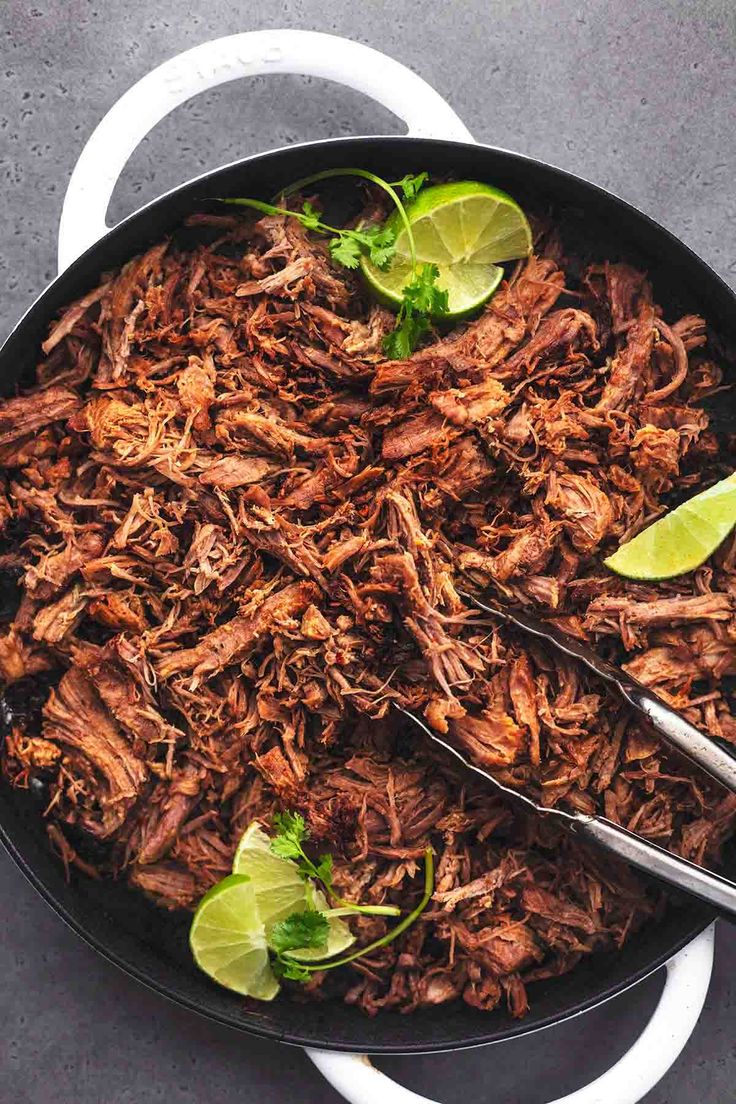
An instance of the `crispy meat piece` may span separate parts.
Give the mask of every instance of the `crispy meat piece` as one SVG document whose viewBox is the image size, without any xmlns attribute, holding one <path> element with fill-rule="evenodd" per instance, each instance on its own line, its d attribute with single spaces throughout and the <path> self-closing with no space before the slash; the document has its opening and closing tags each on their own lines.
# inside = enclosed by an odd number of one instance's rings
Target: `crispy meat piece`
<svg viewBox="0 0 736 1104">
<path fill-rule="evenodd" d="M 624 332 L 628 323 L 635 318 L 641 302 L 651 302 L 651 291 L 643 273 L 626 264 L 613 264 L 606 262 L 605 275 L 613 330 L 614 334 Z"/>
<path fill-rule="evenodd" d="M 473 760 L 486 767 L 508 766 L 516 762 L 524 754 L 526 742 L 523 731 L 510 716 L 495 707 L 479 716 L 466 716 L 450 722 L 450 731 L 455 740 L 470 752 Z"/>
<path fill-rule="evenodd" d="M 160 279 L 164 265 L 164 258 L 168 248 L 168 241 L 154 245 L 144 254 L 127 263 L 110 285 L 101 301 L 100 317 L 98 323 L 102 336 L 102 355 L 97 374 L 101 383 L 111 383 L 120 379 L 126 372 L 136 331 L 141 318 L 152 309 L 161 292 L 153 291 Z"/>
<path fill-rule="evenodd" d="M 93 681 L 96 691 L 118 723 L 129 735 L 137 754 L 149 760 L 155 757 L 157 744 L 172 748 L 179 742 L 185 741 L 183 733 L 163 718 L 152 690 L 150 668 L 129 641 L 119 636 L 102 648 L 88 647 L 81 649 L 76 658 L 79 666 L 83 668 Z"/>
<path fill-rule="evenodd" d="M 443 432 L 445 421 L 440 413 L 423 412 L 408 419 L 404 422 L 389 428 L 384 435 L 381 452 L 383 461 L 392 462 L 403 460 L 436 445 L 439 437 Z"/>
<path fill-rule="evenodd" d="M 722 592 L 701 595 L 672 597 L 638 602 L 626 597 L 602 597 L 596 599 L 589 605 L 586 620 L 586 629 L 598 633 L 620 633 L 623 643 L 628 647 L 633 646 L 639 634 L 655 628 L 700 621 L 721 622 L 729 621 L 733 616 L 733 598 Z"/>
<path fill-rule="evenodd" d="M 682 682 L 692 671 L 695 660 L 687 646 L 656 646 L 638 655 L 623 666 L 634 678 L 648 686 L 654 686 Z"/>
<path fill-rule="evenodd" d="M 141 598 L 134 594 L 126 594 L 116 591 L 111 591 L 101 597 L 91 600 L 87 607 L 87 612 L 90 617 L 105 627 L 113 630 L 130 632 L 136 634 L 142 634 L 148 626 Z"/>
<path fill-rule="evenodd" d="M 209 409 L 214 401 L 216 372 L 213 360 L 211 356 L 203 360 L 197 357 L 190 357 L 188 366 L 177 378 L 177 388 L 182 406 L 192 417 L 193 426 L 199 430 L 206 430 L 210 427 Z"/>
<path fill-rule="evenodd" d="M 294 800 L 298 791 L 298 779 L 280 747 L 275 746 L 268 751 L 255 759 L 254 764 L 266 781 L 285 801 Z"/>
<path fill-rule="evenodd" d="M 503 361 L 510 351 L 520 344 L 526 334 L 534 334 L 542 317 L 547 313 L 561 293 L 564 283 L 564 275 L 551 260 L 533 256 L 527 261 L 524 269 L 515 281 L 502 287 L 492 299 L 481 318 L 470 326 L 458 339 L 448 341 L 448 351 L 453 359 L 459 357 L 470 362 L 477 357 L 488 369 Z M 427 357 L 430 353 L 419 353 L 418 358 Z"/>
<path fill-rule="evenodd" d="M 514 537 L 508 547 L 496 556 L 490 568 L 495 578 L 500 582 L 505 582 L 517 575 L 537 575 L 545 569 L 554 551 L 559 526 L 543 518 Z"/>
<path fill-rule="evenodd" d="M 75 585 L 55 602 L 38 611 L 33 624 L 33 639 L 48 644 L 60 644 L 79 625 L 88 604 L 88 595 L 81 586 Z"/>
<path fill-rule="evenodd" d="M 475 492 L 480 492 L 494 475 L 495 467 L 477 440 L 471 436 L 467 436 L 453 442 L 446 459 L 437 474 L 436 480 L 439 487 L 454 498 L 462 500 Z"/>
<path fill-rule="evenodd" d="M 267 635 L 283 627 L 303 613 L 317 594 L 315 586 L 308 582 L 293 584 L 265 598 L 252 613 L 239 615 L 211 632 L 196 646 L 187 650 L 179 650 L 159 661 L 157 667 L 159 678 L 169 678 L 173 673 L 190 672 L 196 679 L 211 675 L 232 664 L 241 662 L 260 645 Z"/>
<path fill-rule="evenodd" d="M 416 640 L 436 681 L 450 699 L 454 698 L 455 689 L 471 682 L 473 672 L 478 672 L 483 668 L 480 659 L 467 645 L 449 635 L 447 628 L 447 618 L 435 609 L 429 601 L 420 582 L 415 561 L 409 553 L 401 555 L 385 556 L 378 560 L 372 573 L 377 582 L 389 584 L 405 611 L 405 624 Z"/>
<path fill-rule="evenodd" d="M 276 511 L 267 494 L 258 488 L 253 488 L 241 497 L 242 535 L 255 548 L 268 553 L 283 563 L 299 576 L 311 577 L 324 588 L 325 584 L 320 555 L 308 528 L 293 523 Z"/>
<path fill-rule="evenodd" d="M 263 479 L 273 472 L 278 470 L 278 466 L 265 458 L 253 457 L 228 456 L 215 461 L 204 471 L 199 476 L 199 482 L 208 487 L 217 487 L 227 491 L 255 483 L 261 483 Z"/>
<path fill-rule="evenodd" d="M 168 854 L 178 837 L 180 830 L 199 801 L 203 771 L 188 763 L 182 770 L 176 772 L 171 779 L 161 783 L 155 788 L 148 801 L 145 813 L 133 832 L 129 846 L 129 853 L 135 856 L 135 861 L 142 866 L 157 862 Z"/>
<path fill-rule="evenodd" d="M 245 436 L 264 451 L 286 460 L 291 459 L 297 450 L 316 455 L 324 454 L 330 447 L 330 439 L 312 437 L 288 426 L 273 416 L 268 417 L 255 412 L 225 408 L 217 417 L 218 436 L 222 439 L 232 436 Z"/>
<path fill-rule="evenodd" d="M 44 354 L 48 356 L 59 343 L 72 332 L 77 324 L 87 313 L 92 306 L 99 302 L 106 293 L 109 287 L 109 281 L 106 281 L 67 307 L 62 316 L 52 329 L 48 337 L 41 347 Z"/>
<path fill-rule="evenodd" d="M 588 934 L 595 934 L 597 927 L 594 919 L 587 912 L 551 893 L 536 886 L 525 888 L 522 894 L 522 904 L 524 909 L 534 918 L 540 917 L 551 922 L 579 929 Z"/>
<path fill-rule="evenodd" d="M 645 373 L 649 366 L 653 348 L 655 319 L 652 308 L 647 306 L 628 329 L 625 347 L 613 360 L 609 379 L 595 408 L 597 412 L 605 413 L 615 410 L 626 410 L 631 400 L 639 389 L 643 388 Z"/>
<path fill-rule="evenodd" d="M 193 906 L 202 894 L 202 889 L 193 874 L 184 867 L 172 862 L 164 862 L 159 864 L 131 868 L 129 879 L 131 885 L 140 889 L 162 907 L 171 910 L 187 909 Z"/>
<path fill-rule="evenodd" d="M 445 391 L 432 392 L 429 396 L 429 401 L 436 411 L 453 424 L 459 426 L 479 422 L 498 415 L 506 406 L 510 397 L 502 385 L 497 380 L 490 378 L 481 383 L 464 389 L 456 388 Z"/>
<path fill-rule="evenodd" d="M 89 531 L 80 533 L 78 537 L 72 538 L 59 550 L 53 549 L 47 552 L 34 564 L 27 568 L 24 579 L 24 585 L 27 592 L 37 599 L 45 601 L 49 599 L 67 584 L 86 562 L 99 556 L 104 548 L 104 539 L 99 533 Z"/>
<path fill-rule="evenodd" d="M 681 441 L 680 433 L 674 428 L 662 428 L 647 424 L 638 429 L 632 441 L 632 460 L 639 478 L 651 486 L 658 488 L 671 486 L 671 478 L 677 475 L 679 468 Z"/>
<path fill-rule="evenodd" d="M 5 399 L 0 402 L 0 448 L 21 440 L 29 434 L 58 421 L 65 421 L 74 416 L 81 408 L 81 401 L 76 392 L 69 388 L 61 386 L 51 386 L 46 389 L 9 399 Z"/>
<path fill-rule="evenodd" d="M 51 660 L 43 650 L 20 634 L 15 627 L 11 626 L 7 632 L 0 636 L 0 676 L 5 683 L 9 684 L 39 673 L 52 665 Z"/>
<path fill-rule="evenodd" d="M 610 497 L 591 476 L 583 476 L 568 472 L 558 474 L 553 472 L 550 477 L 545 503 L 563 519 L 563 526 L 574 548 L 583 553 L 590 553 L 596 550 L 605 539 L 611 529 L 614 519 Z"/>
<path fill-rule="evenodd" d="M 512 665 L 509 678 L 509 694 L 517 721 L 529 730 L 529 755 L 532 763 L 537 766 L 540 761 L 540 722 L 532 668 L 528 656 L 522 652 Z"/>
<path fill-rule="evenodd" d="M 544 319 L 537 330 L 525 346 L 504 362 L 502 376 L 513 378 L 522 370 L 528 373 L 534 372 L 540 364 L 559 359 L 567 359 L 576 350 L 589 347 L 595 352 L 598 347 L 596 327 L 593 319 L 583 311 L 570 308 L 554 312 Z"/>
<path fill-rule="evenodd" d="M 93 769 L 96 781 L 93 789 L 82 795 L 74 794 L 74 808 L 83 827 L 92 834 L 103 839 L 108 837 L 121 826 L 128 810 L 138 796 L 147 776 L 146 766 L 133 752 L 131 747 L 97 693 L 93 682 L 82 670 L 72 667 L 62 678 L 56 691 L 52 691 L 43 711 L 43 733 L 45 739 L 80 753 Z"/>
</svg>

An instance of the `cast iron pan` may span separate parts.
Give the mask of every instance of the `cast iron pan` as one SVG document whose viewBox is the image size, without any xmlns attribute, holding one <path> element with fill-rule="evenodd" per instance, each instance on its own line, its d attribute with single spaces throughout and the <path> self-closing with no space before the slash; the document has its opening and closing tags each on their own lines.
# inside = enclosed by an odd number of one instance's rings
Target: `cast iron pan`
<svg viewBox="0 0 736 1104">
<path fill-rule="evenodd" d="M 302 1046 L 377 1053 L 407 1053 L 459 1048 L 512 1038 L 565 1019 L 615 995 L 660 966 L 704 928 L 713 917 L 709 910 L 692 902 L 675 903 L 660 923 L 648 927 L 617 953 L 592 955 L 567 976 L 533 985 L 530 1013 L 523 1021 L 512 1021 L 503 1008 L 486 1014 L 459 1003 L 406 1016 L 386 1013 L 372 1019 L 342 1003 L 300 1005 L 283 998 L 248 1011 L 239 997 L 215 986 L 192 965 L 187 946 L 188 917 L 168 915 L 122 885 L 92 881 L 74 873 L 66 885 L 62 865 L 49 849 L 37 800 L 4 784 L 0 796 L 0 838 L 30 881 L 70 926 L 113 963 L 167 997 L 214 1020 L 245 1031 Z M 327 167 L 360 166 L 393 180 L 410 171 L 484 180 L 501 187 L 532 208 L 549 210 L 562 226 L 567 244 L 598 259 L 624 257 L 648 270 L 668 318 L 688 310 L 704 314 L 725 348 L 736 343 L 736 296 L 706 264 L 667 231 L 617 197 L 568 173 L 522 156 L 483 146 L 405 137 L 378 137 L 334 140 L 293 147 L 251 157 L 205 175 L 170 192 L 125 220 L 85 253 L 49 286 L 12 332 L 0 353 L 0 380 L 4 393 L 11 393 L 19 380 L 30 380 L 48 324 L 60 308 L 95 285 L 101 273 L 118 266 L 179 225 L 186 215 L 217 196 L 242 195 L 269 198 L 282 186 Z M 736 877 L 736 858 L 727 855 L 726 874 Z"/>
</svg>

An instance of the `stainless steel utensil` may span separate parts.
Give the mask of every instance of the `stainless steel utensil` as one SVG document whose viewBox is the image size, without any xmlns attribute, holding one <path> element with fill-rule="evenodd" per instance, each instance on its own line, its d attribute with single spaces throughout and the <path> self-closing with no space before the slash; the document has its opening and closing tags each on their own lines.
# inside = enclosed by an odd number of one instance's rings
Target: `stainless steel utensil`
<svg viewBox="0 0 736 1104">
<path fill-rule="evenodd" d="M 602 816 L 570 812 L 557 808 L 543 807 L 526 794 L 506 785 L 467 758 L 462 752 L 432 731 L 422 719 L 411 711 L 397 707 L 407 718 L 435 743 L 453 756 L 466 768 L 490 782 L 493 786 L 538 815 L 559 820 L 578 836 L 600 845 L 630 864 L 688 894 L 698 897 L 736 918 L 736 884 L 633 833 Z"/>
<path fill-rule="evenodd" d="M 665 741 L 731 791 L 736 793 L 736 757 L 713 741 L 650 690 L 620 668 L 602 659 L 588 645 L 526 613 L 512 608 L 481 600 L 471 594 L 459 591 L 460 596 L 468 603 L 480 610 L 517 627 L 526 633 L 546 641 L 557 650 L 582 663 L 605 682 L 615 687 L 621 695 L 634 709 L 643 714 Z"/>
<path fill-rule="evenodd" d="M 663 739 L 731 791 L 736 793 L 736 758 L 718 745 L 648 689 L 621 669 L 602 659 L 588 645 L 524 612 L 492 602 L 482 601 L 471 594 L 459 590 L 460 596 L 469 604 L 482 611 L 552 645 L 555 649 L 580 662 L 608 684 L 614 686 L 628 703 L 647 718 Z M 408 710 L 400 710 L 429 737 L 457 759 L 468 769 L 490 781 L 495 787 L 541 816 L 558 818 L 577 834 L 606 848 L 627 862 L 681 890 L 736 916 L 736 884 L 633 833 L 602 816 L 571 812 L 542 806 L 526 794 L 501 782 L 489 772 L 474 763 L 455 747 L 433 732 L 420 717 Z"/>
</svg>

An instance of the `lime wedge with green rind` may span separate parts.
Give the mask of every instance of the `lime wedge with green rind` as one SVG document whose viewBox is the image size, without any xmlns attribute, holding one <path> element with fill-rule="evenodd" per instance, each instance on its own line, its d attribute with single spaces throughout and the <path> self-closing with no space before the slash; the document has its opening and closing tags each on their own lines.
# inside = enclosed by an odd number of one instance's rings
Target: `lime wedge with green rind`
<svg viewBox="0 0 736 1104">
<path fill-rule="evenodd" d="M 603 562 L 612 570 L 623 577 L 639 580 L 660 580 L 682 575 L 695 569 L 705 562 L 725 539 L 736 525 L 736 472 L 666 514 L 621 547 Z"/>
<path fill-rule="evenodd" d="M 266 939 L 275 924 L 292 914 L 310 909 L 326 911 L 329 906 L 322 892 L 311 883 L 301 878 L 295 864 L 274 854 L 270 848 L 270 839 L 258 822 L 252 822 L 246 830 L 237 848 L 233 864 L 234 875 L 247 875 L 253 887 L 260 917 L 266 933 Z M 339 917 L 328 917 L 329 932 L 326 945 L 320 948 L 306 948 L 289 952 L 289 956 L 302 961 L 317 960 L 341 953 L 356 941 L 349 928 Z"/>
<path fill-rule="evenodd" d="M 417 264 L 434 263 L 439 269 L 438 287 L 448 291 L 449 318 L 459 318 L 475 310 L 491 297 L 503 277 L 502 262 L 526 256 L 531 252 L 532 238 L 528 221 L 519 205 L 505 192 L 480 182 L 462 181 L 425 188 L 406 208 L 415 242 Z M 396 232 L 395 253 L 388 267 L 382 271 L 365 256 L 361 262 L 363 272 L 376 295 L 383 301 L 393 305 L 401 304 L 403 290 L 413 276 L 407 234 L 399 213 L 395 210 L 385 224 Z"/>
<path fill-rule="evenodd" d="M 279 989 L 279 984 L 271 969 L 264 927 L 259 913 L 254 886 L 246 876 L 230 875 L 222 880 L 203 897 L 195 913 L 190 930 L 190 945 L 196 964 L 217 983 L 242 995 L 265 1001 L 273 1000 Z"/>
</svg>

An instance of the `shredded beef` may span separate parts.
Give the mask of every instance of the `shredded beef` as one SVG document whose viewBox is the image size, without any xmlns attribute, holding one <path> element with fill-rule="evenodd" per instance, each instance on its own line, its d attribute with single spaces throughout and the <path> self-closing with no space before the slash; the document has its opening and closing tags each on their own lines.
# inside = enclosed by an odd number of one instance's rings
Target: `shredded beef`
<svg viewBox="0 0 736 1104">
<path fill-rule="evenodd" d="M 48 826 L 51 845 L 77 874 L 123 877 L 166 909 L 189 909 L 228 869 L 243 829 L 285 807 L 303 812 L 316 847 L 333 854 L 335 887 L 343 898 L 410 909 L 419 899 L 423 850 L 431 843 L 437 860 L 434 898 L 421 918 L 400 940 L 301 991 L 308 997 L 338 996 L 372 1014 L 391 1008 L 407 1011 L 458 999 L 485 1010 L 504 1000 L 515 1017 L 528 1010 L 527 984 L 571 970 L 582 955 L 619 946 L 661 908 L 661 893 L 626 868 L 513 806 L 403 726 L 394 705 L 408 705 L 507 784 L 526 789 L 545 805 L 600 813 L 699 862 L 715 863 L 736 819 L 735 799 L 662 747 L 648 727 L 585 671 L 469 610 L 458 593 L 469 586 L 491 586 L 504 600 L 533 608 L 628 668 L 710 734 L 736 742 L 736 719 L 724 677 L 736 674 L 736 537 L 695 573 L 661 584 L 634 584 L 607 573 L 600 560 L 672 504 L 716 480 L 733 467 L 700 404 L 723 385 L 725 371 L 698 315 L 675 317 L 656 303 L 645 275 L 626 263 L 561 264 L 543 251 L 515 267 L 478 318 L 427 342 L 407 360 L 387 361 L 380 350 L 392 316 L 369 303 L 355 275 L 332 267 L 325 247 L 288 216 L 192 216 L 186 235 L 157 244 L 61 312 L 43 346 L 35 383 L 0 403 L 0 568 L 20 583 L 21 603 L 0 632 L 0 674 L 6 688 L 40 676 L 51 683 L 41 715 L 18 723 L 4 744 L 3 773 L 17 786 L 39 777 L 49 787 Z M 365 915 L 350 921 L 360 944 L 382 935 L 390 921 Z M 96 837 L 93 866 L 78 840 Z"/>
</svg>

